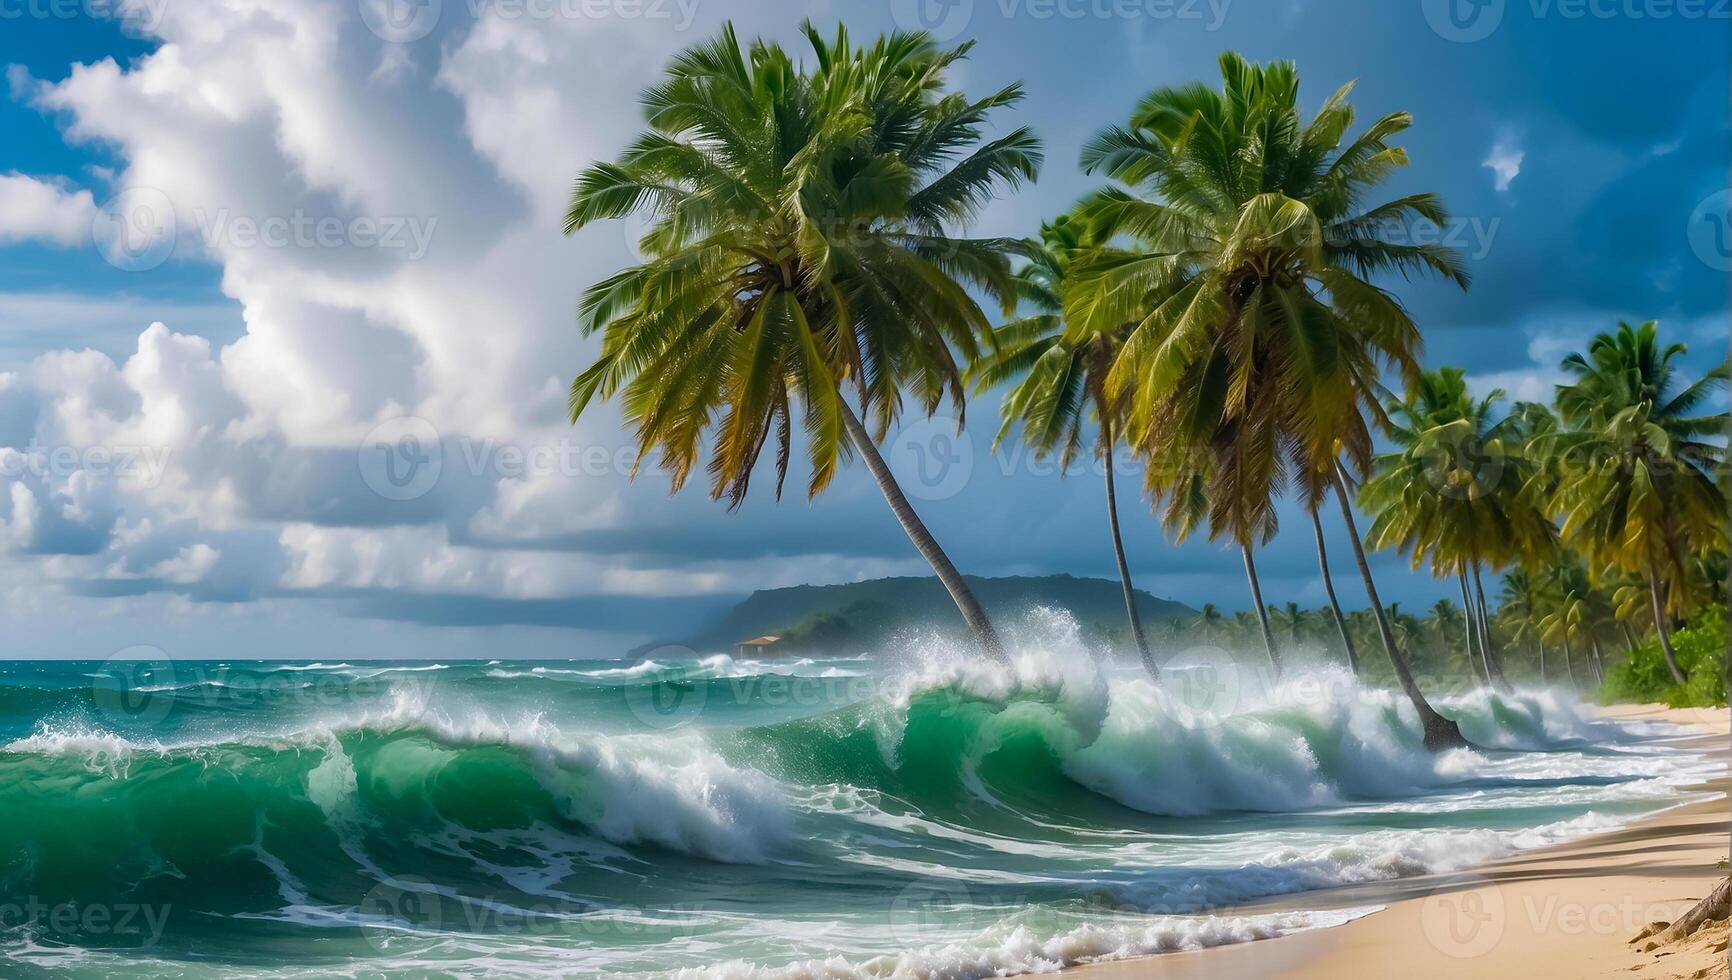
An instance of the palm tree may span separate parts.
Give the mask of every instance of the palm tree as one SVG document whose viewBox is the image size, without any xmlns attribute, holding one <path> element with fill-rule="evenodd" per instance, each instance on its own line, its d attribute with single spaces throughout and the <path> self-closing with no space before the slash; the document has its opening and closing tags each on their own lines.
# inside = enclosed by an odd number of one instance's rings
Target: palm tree
<svg viewBox="0 0 1732 980">
<path fill-rule="evenodd" d="M 1443 651 L 1445 661 L 1453 661 L 1452 654 L 1456 646 L 1451 638 L 1461 632 L 1463 620 L 1463 610 L 1454 602 L 1447 598 L 1440 598 L 1433 603 L 1426 618 L 1427 632 L 1434 646 Z M 1469 653 L 1469 670 L 1477 677 L 1481 676 Z"/>
<path fill-rule="evenodd" d="M 1498 615 L 1504 620 L 1512 639 L 1519 641 L 1524 638 L 1533 638 L 1537 647 L 1539 673 L 1542 685 L 1547 682 L 1545 642 L 1540 624 L 1543 614 L 1543 588 L 1539 578 L 1517 568 L 1503 575 Z"/>
<path fill-rule="evenodd" d="M 1462 612 L 1465 629 L 1465 651 L 1474 669 L 1488 686 L 1494 686 L 1501 681 L 1501 671 L 1494 671 L 1488 644 L 1481 627 L 1469 587 L 1465 568 L 1457 568 L 1457 576 L 1462 602 Z"/>
<path fill-rule="evenodd" d="M 1212 640 L 1218 640 L 1222 637 L 1226 622 L 1225 618 L 1218 608 L 1212 603 L 1204 603 L 1200 609 L 1193 626 L 1201 637 Z"/>
<path fill-rule="evenodd" d="M 1572 352 L 1562 366 L 1575 380 L 1557 388 L 1557 407 L 1567 429 L 1550 437 L 1564 463 L 1577 471 L 1558 483 L 1552 502 L 1563 518 L 1562 538 L 1598 572 L 1612 568 L 1646 575 L 1651 616 L 1667 666 L 1676 684 L 1686 682 L 1671 643 L 1668 615 L 1688 603 L 1688 590 L 1681 587 L 1689 554 L 1706 551 L 1724 541 L 1727 505 L 1714 473 L 1725 461 L 1725 448 L 1710 440 L 1726 430 L 1727 413 L 1697 414 L 1706 400 L 1729 379 L 1728 365 L 1723 362 L 1694 383 L 1681 386 L 1674 362 L 1687 351 L 1681 343 L 1661 348 L 1655 321 L 1636 326 L 1621 322 L 1615 333 L 1601 333 L 1592 340 L 1586 356 Z"/>
<path fill-rule="evenodd" d="M 1144 457 L 1145 488 L 1157 506 L 1162 507 L 1162 527 L 1173 541 L 1182 542 L 1207 522 L 1211 541 L 1228 536 L 1239 547 L 1251 595 L 1251 604 L 1274 675 L 1279 678 L 1283 667 L 1264 602 L 1253 553 L 1254 546 L 1267 542 L 1276 531 L 1273 508 L 1265 506 L 1269 489 L 1242 484 L 1223 485 L 1218 476 L 1223 466 L 1223 457 L 1244 450 L 1236 434 L 1226 431 L 1202 432 L 1199 427 L 1190 430 L 1192 438 L 1204 441 L 1200 449 L 1192 450 L 1190 440 L 1173 435 L 1161 440 L 1144 438 L 1137 446 Z M 1182 384 L 1167 399 L 1175 408 L 1185 397 L 1177 392 L 1190 389 Z M 1236 500 L 1220 507 L 1223 496 L 1236 495 Z"/>
<path fill-rule="evenodd" d="M 1134 322 L 1108 381 L 1109 391 L 1128 391 L 1131 442 L 1164 464 L 1150 467 L 1152 493 L 1170 497 L 1200 494 L 1215 534 L 1231 536 L 1240 547 L 1256 594 L 1252 549 L 1274 530 L 1273 497 L 1295 484 L 1313 508 L 1339 483 L 1335 461 L 1342 452 L 1362 470 L 1370 458 L 1380 369 L 1387 363 L 1410 379 L 1418 373 L 1419 332 L 1400 302 L 1368 280 L 1381 272 L 1436 273 L 1465 286 L 1468 278 L 1456 252 L 1440 245 L 1388 241 L 1390 225 L 1412 218 L 1448 222 L 1437 196 L 1419 193 L 1363 208 L 1365 196 L 1407 158 L 1390 140 L 1412 123 L 1405 112 L 1387 115 L 1344 144 L 1355 115 L 1343 86 L 1307 121 L 1298 108 L 1298 73 L 1290 62 L 1257 67 L 1230 53 L 1221 56 L 1222 90 L 1195 85 L 1158 89 L 1144 98 L 1127 126 L 1104 129 L 1083 149 L 1082 167 L 1120 182 L 1087 198 L 1083 211 L 1099 223 L 1102 239 L 1130 238 L 1136 246 L 1101 250 L 1076 277 L 1080 286 L 1067 297 L 1067 317 L 1075 327 Z M 1456 725 L 1435 712 L 1414 683 L 1359 555 L 1386 651 L 1433 747 L 1464 744 Z M 1195 450 L 1207 454 L 1207 465 L 1175 468 L 1174 457 Z"/>
<path fill-rule="evenodd" d="M 1042 226 L 1041 240 L 1024 243 L 1029 257 L 1015 277 L 1016 293 L 1031 314 L 1007 322 L 995 330 L 993 348 L 970 370 L 980 391 L 1020 377 L 1001 405 L 1002 424 L 993 445 L 995 451 L 1011 429 L 1020 423 L 1024 438 L 1040 460 L 1058 448 L 1061 472 L 1068 471 L 1082 442 L 1086 416 L 1092 409 L 1097 426 L 1093 452 L 1103 463 L 1110 534 L 1131 631 L 1146 671 L 1156 680 L 1160 672 L 1143 629 L 1123 545 L 1117 505 L 1114 458 L 1119 442 L 1124 399 L 1109 397 L 1105 380 L 1123 341 L 1125 327 L 1071 333 L 1063 318 L 1063 292 L 1072 256 L 1093 244 L 1087 237 L 1087 226 L 1064 215 Z"/>
<path fill-rule="evenodd" d="M 574 421 L 594 399 L 620 393 L 625 420 L 635 428 L 640 462 L 654 452 L 679 489 L 707 449 L 711 497 L 742 503 L 764 446 L 773 442 L 778 497 L 792 452 L 794 415 L 804 431 L 811 498 L 826 488 L 850 447 L 861 455 L 903 529 L 946 587 L 985 652 L 1003 657 L 998 635 L 963 578 L 912 509 L 876 448 L 911 392 L 929 416 L 948 401 L 960 421 L 965 395 L 954 351 L 971 357 L 990 327 L 967 285 L 1006 300 L 1011 294 L 1007 241 L 953 238 L 948 229 L 969 219 L 994 193 L 1033 179 L 1041 159 L 1038 141 L 1024 128 L 982 143 L 987 117 L 1022 99 L 1015 84 L 976 101 L 945 91 L 945 73 L 970 47 L 941 50 L 925 34 L 889 34 L 869 47 L 853 47 L 842 29 L 828 42 L 805 23 L 815 65 L 799 65 L 776 44 L 759 39 L 743 49 L 730 24 L 715 39 L 683 51 L 643 98 L 649 127 L 614 163 L 596 163 L 580 174 L 565 220 L 568 234 L 596 221 L 643 213 L 652 223 L 642 242 L 645 260 L 589 288 L 580 307 L 585 331 L 604 331 L 600 355 L 572 384 L 570 406 Z M 842 395 L 854 391 L 860 415 Z"/>
<path fill-rule="evenodd" d="M 1300 646 L 1309 620 L 1308 612 L 1301 609 L 1296 602 L 1289 601 L 1280 606 L 1271 609 L 1271 618 L 1284 635 L 1284 641 L 1289 649 L 1295 649 Z"/>
<path fill-rule="evenodd" d="M 1427 630 L 1425 621 L 1413 614 L 1402 610 L 1399 602 L 1389 604 L 1386 614 L 1394 630 L 1405 648 L 1410 651 L 1418 651 L 1424 648 Z"/>
<path fill-rule="evenodd" d="M 1586 568 L 1572 555 L 1552 566 L 1539 626 L 1544 639 L 1562 645 L 1567 669 L 1573 687 L 1581 687 L 1574 661 L 1575 642 L 1587 634 L 1593 626 L 1590 600 L 1591 584 Z"/>
<path fill-rule="evenodd" d="M 1318 507 L 1308 507 L 1312 522 L 1319 565 L 1333 621 L 1338 631 L 1350 669 L 1356 678 L 1361 675 L 1355 644 L 1337 596 L 1329 566 L 1326 542 Z"/>
<path fill-rule="evenodd" d="M 1477 401 L 1468 393 L 1464 373 L 1456 367 L 1424 374 L 1407 399 L 1390 403 L 1392 451 L 1376 457 L 1374 478 L 1363 487 L 1360 502 L 1376 516 L 1369 534 L 1371 546 L 1408 552 L 1415 569 L 1429 559 L 1434 576 L 1457 578 L 1467 623 L 1468 655 L 1472 659 L 1476 642 L 1487 682 L 1503 685 L 1502 665 L 1493 647 L 1479 569 L 1485 561 L 1496 567 L 1515 562 L 1531 562 L 1554 549 L 1555 528 L 1536 500 L 1532 483 L 1537 469 L 1523 449 L 1519 421 L 1513 416 L 1494 421 L 1494 408 L 1503 396 L 1498 390 Z"/>
</svg>

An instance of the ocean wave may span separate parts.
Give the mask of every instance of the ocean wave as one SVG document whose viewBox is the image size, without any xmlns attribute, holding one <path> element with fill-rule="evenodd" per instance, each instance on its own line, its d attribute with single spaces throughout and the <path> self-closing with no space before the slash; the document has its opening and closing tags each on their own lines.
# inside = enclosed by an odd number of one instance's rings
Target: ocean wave
<svg viewBox="0 0 1732 980">
<path fill-rule="evenodd" d="M 778 705 L 744 677 L 839 670 L 834 660 L 743 661 L 461 665 L 444 674 L 389 678 L 346 710 L 191 716 L 187 725 L 113 732 L 69 710 L 0 746 L 0 809 L 9 819 L 0 848 L 0 890 L 56 898 L 126 895 L 279 928 L 376 928 L 366 898 L 381 887 L 414 888 L 446 905 L 446 924 L 473 908 L 550 909 L 567 918 L 633 908 L 648 915 L 697 901 L 726 918 L 737 902 L 774 921 L 866 901 L 885 909 L 917 882 L 960 882 L 987 911 L 1031 904 L 1045 917 L 992 920 L 977 909 L 941 909 L 942 937 L 815 944 L 846 955 L 781 966 L 705 934 L 679 963 L 729 959 L 688 976 L 981 976 L 1248 939 L 1330 923 L 1320 918 L 1202 916 L 1223 906 L 1321 888 L 1461 869 L 1520 850 L 1609 829 L 1637 813 L 1674 802 L 1701 772 L 1700 757 L 1653 740 L 1663 733 L 1606 723 L 1556 691 L 1474 692 L 1437 701 L 1480 748 L 1435 755 L 1424 749 L 1411 707 L 1399 693 L 1362 688 L 1341 670 L 1296 670 L 1278 684 L 1236 683 L 1230 662 L 1173 667 L 1159 684 L 1137 672 L 1101 667 L 1060 617 L 1004 665 L 937 641 L 904 648 L 873 685 L 810 685 L 855 701 Z M 657 721 L 624 710 L 650 686 L 677 678 L 708 698 L 682 728 L 639 732 Z M 1062 910 L 1104 899 L 1114 911 L 1105 920 L 1064 919 Z"/>
<path fill-rule="evenodd" d="M 1090 659 L 1059 643 L 1059 653 L 1025 653 L 1002 665 L 963 655 L 933 658 L 890 682 L 884 695 L 831 713 L 748 729 L 732 737 L 743 744 L 732 756 L 783 761 L 785 771 L 813 779 L 871 788 L 942 810 L 977 803 L 1057 814 L 1075 812 L 1069 801 L 1080 790 L 1147 815 L 1181 817 L 1230 812 L 1299 812 L 1370 800 L 1390 800 L 1593 775 L 1612 781 L 1637 779 L 1628 767 L 1614 763 L 1588 774 L 1573 755 L 1557 770 L 1506 761 L 1510 752 L 1550 752 L 1615 745 L 1624 735 L 1554 691 L 1481 691 L 1437 702 L 1481 749 L 1435 754 L 1425 749 L 1417 716 L 1400 692 L 1363 688 L 1344 670 L 1295 671 L 1273 686 L 1229 690 L 1226 698 L 1200 698 L 1194 678 L 1172 671 L 1157 684 L 1140 674 L 1110 677 Z"/>
<path fill-rule="evenodd" d="M 793 811 L 780 784 L 757 770 L 729 765 L 695 734 L 678 738 L 563 732 L 536 716 L 505 722 L 480 713 L 451 717 L 405 701 L 374 715 L 280 735 L 171 742 L 131 738 L 99 729 L 49 724 L 0 748 L 0 809 L 8 814 L 8 839 L 0 843 L 0 885 L 52 894 L 63 887 L 87 894 L 171 884 L 161 873 L 198 877 L 213 896 L 225 890 L 239 851 L 259 856 L 249 830 L 269 826 L 271 842 L 257 848 L 303 861 L 334 838 L 352 861 L 348 869 L 320 866 L 300 872 L 301 889 L 354 896 L 383 873 L 378 854 L 402 851 L 403 842 L 449 833 L 517 828 L 520 842 L 578 847 L 584 839 L 643 852 L 636 860 L 654 862 L 656 851 L 719 863 L 762 863 L 794 843 Z M 282 879 L 275 871 L 252 892 L 254 898 L 277 899 Z"/>
</svg>

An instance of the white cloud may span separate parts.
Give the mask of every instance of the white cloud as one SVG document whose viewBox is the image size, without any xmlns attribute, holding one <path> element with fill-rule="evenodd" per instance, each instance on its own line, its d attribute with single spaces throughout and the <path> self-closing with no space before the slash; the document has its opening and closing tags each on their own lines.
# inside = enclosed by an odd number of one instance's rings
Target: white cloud
<svg viewBox="0 0 1732 980">
<path fill-rule="evenodd" d="M 1525 151 L 1514 145 L 1511 140 L 1505 139 L 1497 142 L 1481 165 L 1493 171 L 1496 191 L 1507 192 L 1515 178 L 1520 175 L 1525 157 Z"/>
<path fill-rule="evenodd" d="M 72 246 L 89 240 L 98 210 L 88 190 L 70 190 L 59 184 L 15 173 L 0 174 L 0 243 L 39 240 L 62 246 Z"/>
<path fill-rule="evenodd" d="M 179 584 L 189 584 L 201 581 L 209 575 L 220 557 L 221 552 L 206 543 L 200 542 L 182 549 L 172 558 L 151 566 L 150 574 L 169 582 Z"/>
<path fill-rule="evenodd" d="M 577 291 L 629 261 L 626 230 L 608 223 L 567 241 L 559 226 L 572 175 L 591 160 L 614 155 L 640 125 L 636 94 L 671 53 L 704 35 L 626 19 L 482 17 L 419 45 L 386 45 L 363 27 L 352 0 L 192 0 L 164 6 L 149 29 L 165 43 L 145 58 L 77 66 L 58 83 L 8 72 L 15 94 L 66 121 L 69 140 L 103 144 L 116 154 L 115 187 L 150 188 L 173 204 L 177 263 L 215 262 L 246 331 L 228 342 L 204 337 L 229 311 L 36 297 L 0 303 L 0 317 L 22 330 L 128 319 L 137 339 L 39 355 L 0 379 L 0 446 L 66 448 L 78 461 L 37 476 L 0 479 L 0 544 L 43 555 L 52 577 L 223 590 L 242 597 L 411 593 L 539 602 L 573 596 L 736 592 L 759 585 L 917 569 L 904 558 L 824 556 L 794 564 L 774 555 L 704 563 L 667 545 L 582 552 L 576 537 L 601 530 L 629 541 L 635 526 L 663 531 L 666 495 L 615 473 L 528 475 L 465 467 L 458 448 L 486 443 L 522 448 L 572 441 L 611 454 L 628 442 L 611 410 L 597 411 L 574 430 L 564 419 L 564 389 L 594 348 L 571 324 Z M 411 501 L 390 501 L 367 488 L 356 459 L 363 436 L 381 422 L 404 414 L 428 420 L 449 450 L 438 491 Z M 90 194 L 16 176 L 0 178 L 0 237 L 27 235 L 68 245 L 87 240 L 96 209 Z M 431 233 L 424 254 L 342 240 L 328 247 L 274 247 L 231 230 L 300 218 L 410 223 Z M 747 539 L 769 511 L 724 519 L 718 506 L 690 502 Z M 90 449 L 143 455 L 133 467 L 88 466 Z M 837 490 L 824 506 L 881 509 L 881 501 Z M 799 12 L 768 9 L 745 16 L 791 25 Z M 819 524 L 804 508 L 788 508 L 790 520 Z"/>
<path fill-rule="evenodd" d="M 1470 389 L 1476 396 L 1483 397 L 1495 389 L 1503 390 L 1511 402 L 1528 401 L 1550 404 L 1557 386 L 1568 379 L 1560 367 L 1563 357 L 1583 344 L 1581 335 L 1540 328 L 1531 334 L 1527 349 L 1529 363 L 1527 367 L 1470 375 L 1467 380 Z"/>
</svg>

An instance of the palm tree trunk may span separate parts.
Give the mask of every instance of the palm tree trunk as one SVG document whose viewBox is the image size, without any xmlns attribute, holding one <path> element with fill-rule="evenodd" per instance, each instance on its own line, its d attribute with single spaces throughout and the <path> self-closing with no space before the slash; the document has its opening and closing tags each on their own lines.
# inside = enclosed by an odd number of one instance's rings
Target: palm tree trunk
<svg viewBox="0 0 1732 980">
<path fill-rule="evenodd" d="M 1641 947 L 1642 951 L 1646 952 L 1690 936 L 1709 920 L 1726 919 L 1732 908 L 1732 878 L 1723 879 L 1708 896 L 1681 916 L 1666 929 L 1653 937 L 1651 941 Z"/>
<path fill-rule="evenodd" d="M 845 399 L 838 399 L 843 422 L 852 443 L 861 455 L 892 511 L 919 553 L 927 560 L 950 595 L 983 651 L 991 660 L 1009 662 L 996 631 L 969 586 L 912 508 L 871 438 Z"/>
<path fill-rule="evenodd" d="M 1618 624 L 1626 643 L 1627 652 L 1633 655 L 1637 649 L 1637 641 L 1627 622 L 1619 619 Z"/>
<path fill-rule="evenodd" d="M 1597 685 L 1604 685 L 1604 674 L 1603 659 L 1597 635 L 1590 633 L 1590 649 L 1592 657 L 1591 663 L 1593 667 Z"/>
<path fill-rule="evenodd" d="M 1114 444 L 1107 423 L 1103 423 L 1105 450 L 1105 483 L 1112 542 L 1129 623 L 1142 663 L 1152 679 L 1159 681 L 1160 669 L 1153 656 L 1142 625 L 1123 544 L 1117 506 L 1113 455 L 1112 448 Z"/>
<path fill-rule="evenodd" d="M 1547 652 L 1545 644 L 1542 641 L 1539 645 L 1539 660 L 1540 678 L 1543 687 L 1549 684 L 1549 680 L 1547 668 Z"/>
<path fill-rule="evenodd" d="M 1671 642 L 1670 633 L 1659 588 L 1659 570 L 1651 565 L 1648 576 L 1652 613 L 1654 624 L 1663 656 L 1675 683 L 1681 686 L 1685 684 L 1686 680 L 1677 663 L 1674 649 Z"/>
<path fill-rule="evenodd" d="M 1581 688 L 1574 665 L 1573 652 L 1567 625 L 1563 635 L 1563 650 L 1571 686 L 1579 692 Z"/>
<path fill-rule="evenodd" d="M 1402 689 L 1412 704 L 1422 724 L 1424 745 L 1435 751 L 1468 745 L 1456 722 L 1441 715 L 1430 705 L 1414 680 L 1404 655 L 1399 651 L 1385 610 L 1380 601 L 1353 515 L 1345 484 L 1338 466 L 1331 474 L 1342 514 L 1352 542 L 1355 556 L 1366 590 L 1370 605 L 1376 617 L 1380 637 Z"/>
<path fill-rule="evenodd" d="M 1473 582 L 1481 631 L 1482 653 L 1486 657 L 1488 670 L 1495 686 L 1505 689 L 1509 686 L 1504 675 L 1501 653 L 1496 647 L 1493 641 L 1488 606 L 1483 585 L 1479 563 L 1476 559 L 1473 563 Z"/>
<path fill-rule="evenodd" d="M 1251 546 L 1242 542 L 1241 547 L 1244 565 L 1249 583 L 1254 605 L 1269 658 L 1276 679 L 1280 678 L 1282 671 L 1282 665 L 1271 628 L 1267 609 L 1264 604 Z"/>
<path fill-rule="evenodd" d="M 1476 628 L 1474 608 L 1469 591 L 1464 567 L 1458 570 L 1458 582 L 1463 603 L 1464 633 L 1467 657 L 1479 680 L 1487 686 L 1491 686 L 1491 677 L 1488 663 L 1484 658 L 1483 646 L 1479 647 L 1478 660 L 1476 660 L 1476 639 L 1478 632 Z"/>
<path fill-rule="evenodd" d="M 1355 645 L 1347 627 L 1346 619 L 1339 603 L 1333 584 L 1329 567 L 1324 534 L 1318 511 L 1313 507 L 1311 514 L 1314 529 L 1319 565 L 1332 613 L 1339 632 L 1350 668 L 1356 678 L 1361 675 Z"/>
</svg>

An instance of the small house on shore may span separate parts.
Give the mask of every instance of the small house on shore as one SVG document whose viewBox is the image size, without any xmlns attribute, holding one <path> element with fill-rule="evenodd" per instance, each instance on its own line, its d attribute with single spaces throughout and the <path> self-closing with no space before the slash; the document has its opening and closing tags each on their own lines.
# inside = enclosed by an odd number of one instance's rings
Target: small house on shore
<svg viewBox="0 0 1732 980">
<path fill-rule="evenodd" d="M 776 652 L 774 648 L 780 642 L 780 637 L 773 635 L 765 635 L 751 639 L 740 641 L 735 646 L 737 657 L 757 657 L 767 655 L 772 655 Z"/>
</svg>

